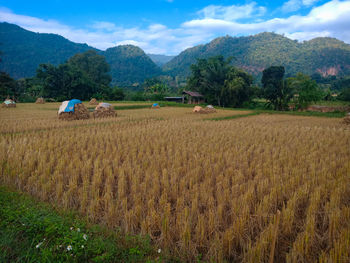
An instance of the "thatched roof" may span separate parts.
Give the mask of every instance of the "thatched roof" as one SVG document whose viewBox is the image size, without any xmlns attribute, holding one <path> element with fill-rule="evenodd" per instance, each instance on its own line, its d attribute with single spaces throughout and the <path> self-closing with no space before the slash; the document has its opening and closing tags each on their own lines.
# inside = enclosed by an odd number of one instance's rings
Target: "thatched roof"
<svg viewBox="0 0 350 263">
<path fill-rule="evenodd" d="M 186 94 L 192 97 L 205 97 L 203 95 L 197 92 L 191 91 L 183 91 L 182 94 Z"/>
</svg>

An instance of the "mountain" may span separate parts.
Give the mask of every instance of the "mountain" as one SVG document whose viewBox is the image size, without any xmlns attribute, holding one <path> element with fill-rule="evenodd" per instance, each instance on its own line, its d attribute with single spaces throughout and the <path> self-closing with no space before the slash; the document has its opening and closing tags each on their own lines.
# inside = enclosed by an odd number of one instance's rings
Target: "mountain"
<svg viewBox="0 0 350 263">
<path fill-rule="evenodd" d="M 300 42 L 290 39 L 278 34 L 265 32 L 256 35 L 243 37 L 234 37 L 228 36 L 217 38 L 205 45 L 200 45 L 187 49 L 163 66 L 163 70 L 167 75 L 187 77 L 190 73 L 190 65 L 196 62 L 196 58 L 207 58 L 212 56 L 221 55 L 225 57 L 234 56 L 233 64 L 251 73 L 256 76 L 261 74 L 264 69 L 272 65 L 283 65 L 286 69 L 286 75 L 293 75 L 299 72 L 310 74 L 317 72 L 323 75 L 339 75 L 350 74 L 350 45 L 333 38 L 318 38 L 308 41 Z"/>
<path fill-rule="evenodd" d="M 153 62 L 159 66 L 161 66 L 165 64 L 175 57 L 175 56 L 162 55 L 156 54 L 147 54 L 152 60 Z"/>
<path fill-rule="evenodd" d="M 161 74 L 161 70 L 144 52 L 141 48 L 131 45 L 123 45 L 107 49 L 103 54 L 106 58 L 106 61 L 110 64 L 111 68 L 110 72 L 113 78 L 112 82 L 119 85 L 124 86 L 129 86 L 138 83 L 143 82 L 145 78 L 153 77 Z"/>
<path fill-rule="evenodd" d="M 104 55 L 111 68 L 112 83 L 123 86 L 128 86 L 138 82 L 143 82 L 144 79 L 160 74 L 161 70 L 141 49 L 135 46 L 128 45 L 111 48 L 104 51 L 98 50 L 85 44 L 80 44 L 72 42 L 59 35 L 51 34 L 35 33 L 24 29 L 16 25 L 7 23 L 0 23 L 0 46 L 1 56 L 0 71 L 4 71 L 8 73 L 16 79 L 34 76 L 38 65 L 44 63 L 50 63 L 56 65 L 66 62 L 72 55 L 90 50 L 96 50 L 99 54 Z"/>
<path fill-rule="evenodd" d="M 54 34 L 44 34 L 28 31 L 16 25 L 7 23 L 0 23 L 0 46 L 2 62 L 0 64 L 0 71 L 5 71 L 15 78 L 29 77 L 35 75 L 38 65 L 42 63 L 49 63 L 57 65 L 66 61 L 70 57 L 77 53 L 93 49 L 95 49 L 85 44 L 77 44 L 70 41 L 61 36 Z"/>
</svg>

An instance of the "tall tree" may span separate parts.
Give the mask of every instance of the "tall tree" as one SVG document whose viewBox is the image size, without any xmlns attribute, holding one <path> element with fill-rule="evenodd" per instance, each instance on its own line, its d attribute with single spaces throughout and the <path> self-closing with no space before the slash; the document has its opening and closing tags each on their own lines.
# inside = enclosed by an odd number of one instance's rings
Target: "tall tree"
<svg viewBox="0 0 350 263">
<path fill-rule="evenodd" d="M 2 102 L 8 96 L 12 98 L 17 99 L 19 95 L 18 92 L 16 81 L 12 78 L 11 79 L 10 75 L 4 72 L 0 72 L 0 98 Z"/>
<path fill-rule="evenodd" d="M 253 79 L 251 75 L 243 71 L 233 67 L 231 67 L 227 75 L 225 82 L 224 88 L 222 92 L 223 101 L 224 105 L 235 107 L 241 107 L 244 102 L 248 101 L 253 97 L 254 93 L 252 86 Z"/>
<path fill-rule="evenodd" d="M 315 102 L 319 100 L 323 97 L 323 93 L 322 91 L 318 86 L 315 80 L 313 80 L 308 76 L 301 73 L 299 73 L 294 77 L 288 78 L 287 80 L 287 84 L 293 91 L 296 95 L 295 99 L 297 108 L 302 109 L 306 108 L 313 102 Z"/>
<path fill-rule="evenodd" d="M 189 79 L 188 83 L 188 87 L 194 90 L 201 92 L 206 98 L 209 103 L 216 104 L 220 106 L 222 105 L 222 95 L 226 78 L 231 66 L 229 65 L 232 59 L 225 60 L 223 56 L 217 56 L 206 59 L 199 59 L 196 64 L 191 65 L 192 74 Z"/>
<path fill-rule="evenodd" d="M 275 110 L 283 110 L 288 108 L 288 103 L 292 97 L 292 93 L 290 87 L 286 84 L 284 80 L 284 76 L 285 70 L 283 66 L 271 66 L 263 71 L 263 75 L 261 80 L 263 87 L 263 94 L 265 98 L 269 101 L 269 104 L 272 104 Z"/>
<path fill-rule="evenodd" d="M 108 73 L 110 70 L 110 66 L 106 61 L 104 56 L 98 55 L 96 51 L 90 50 L 83 53 L 79 53 L 70 58 L 67 63 L 72 66 L 77 68 L 86 74 L 86 75 L 97 87 L 101 86 L 107 86 L 111 83 L 111 78 Z"/>
</svg>

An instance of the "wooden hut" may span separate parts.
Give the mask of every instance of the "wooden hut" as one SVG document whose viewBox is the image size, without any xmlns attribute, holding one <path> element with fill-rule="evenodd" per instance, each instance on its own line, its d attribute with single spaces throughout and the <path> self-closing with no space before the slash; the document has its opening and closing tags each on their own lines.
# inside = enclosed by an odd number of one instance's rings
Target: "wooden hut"
<svg viewBox="0 0 350 263">
<path fill-rule="evenodd" d="M 204 103 L 204 96 L 201 94 L 197 92 L 191 91 L 184 91 L 182 92 L 183 98 L 183 102 L 184 104 L 186 100 L 188 104 L 197 104 Z"/>
</svg>

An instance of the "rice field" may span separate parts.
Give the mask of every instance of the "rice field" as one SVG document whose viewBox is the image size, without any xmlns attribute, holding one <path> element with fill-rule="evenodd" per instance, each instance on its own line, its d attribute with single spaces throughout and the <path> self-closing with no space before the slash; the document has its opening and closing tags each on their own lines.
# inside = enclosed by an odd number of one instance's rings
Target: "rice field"
<svg viewBox="0 0 350 263">
<path fill-rule="evenodd" d="M 200 259 L 211 262 L 298 262 L 350 262 L 350 129 L 338 119 L 280 115 L 260 115 L 229 120 L 213 121 L 207 118 L 245 114 L 250 112 L 222 110 L 210 115 L 197 115 L 192 113 L 190 108 L 179 108 L 165 107 L 157 110 L 141 109 L 117 111 L 118 117 L 77 121 L 58 121 L 56 110 L 59 104 L 49 103 L 44 105 L 20 104 L 14 109 L 0 109 L 1 126 L 0 131 L 0 183 L 28 193 L 55 206 L 78 211 L 94 222 L 106 225 L 112 229 L 117 227 L 128 233 L 149 235 L 157 247 L 176 258 L 190 262 Z"/>
</svg>

